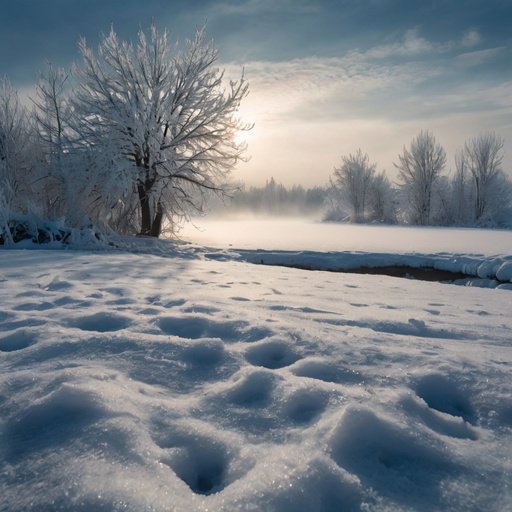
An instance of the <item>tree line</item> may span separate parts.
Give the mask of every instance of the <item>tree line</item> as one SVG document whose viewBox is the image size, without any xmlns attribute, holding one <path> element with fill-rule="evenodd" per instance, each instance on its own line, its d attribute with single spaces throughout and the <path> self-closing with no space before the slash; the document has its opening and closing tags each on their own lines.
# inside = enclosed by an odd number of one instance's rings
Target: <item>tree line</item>
<svg viewBox="0 0 512 512">
<path fill-rule="evenodd" d="M 377 172 L 377 163 L 371 162 L 368 154 L 359 149 L 354 153 L 343 156 L 332 174 L 328 185 L 306 188 L 299 185 L 287 187 L 271 178 L 261 187 L 240 187 L 226 203 L 217 202 L 212 206 L 213 213 L 251 213 L 267 215 L 310 215 L 320 217 L 327 221 L 362 223 L 376 222 L 393 224 L 438 225 L 504 227 L 512 228 L 512 181 L 502 170 L 504 140 L 494 133 L 484 133 L 470 139 L 456 152 L 453 172 L 447 173 L 447 154 L 431 132 L 426 130 L 420 132 L 398 156 L 395 165 L 397 172 L 396 181 L 392 182 L 384 171 Z"/>
<path fill-rule="evenodd" d="M 327 187 L 318 186 L 309 188 L 298 185 L 287 187 L 272 177 L 262 186 L 246 186 L 242 184 L 232 192 L 227 200 L 214 200 L 210 202 L 209 209 L 214 215 L 237 214 L 253 214 L 265 216 L 313 216 L 321 214 L 325 208 Z"/>
<path fill-rule="evenodd" d="M 354 153 L 342 157 L 340 166 L 336 167 L 331 177 L 327 216 L 328 220 L 341 220 L 353 222 L 397 222 L 421 225 L 499 226 L 512 228 L 512 181 L 502 170 L 504 140 L 493 132 L 484 133 L 466 141 L 454 157 L 455 172 L 451 176 L 446 173 L 447 157 L 446 152 L 429 130 L 423 130 L 413 139 L 408 147 L 404 147 L 395 164 L 398 174 L 398 181 L 393 185 L 384 172 L 377 173 L 376 164 L 370 162 L 369 156 L 360 149 Z"/>
<path fill-rule="evenodd" d="M 239 119 L 238 108 L 248 93 L 248 85 L 242 73 L 240 80 L 226 82 L 222 70 L 216 67 L 218 52 L 213 43 L 206 40 L 204 29 L 198 30 L 194 38 L 183 45 L 170 44 L 167 33 L 159 33 L 153 25 L 147 34 L 141 30 L 135 43 L 120 40 L 114 30 L 102 38 L 96 51 L 82 39 L 79 45 L 80 61 L 68 72 L 50 65 L 38 80 L 30 106 L 25 106 L 8 78 L 0 79 L 0 213 L 11 212 L 26 214 L 32 212 L 46 219 L 63 219 L 67 225 L 79 227 L 89 225 L 126 234 L 139 234 L 158 237 L 164 230 L 174 232 L 177 222 L 202 206 L 207 195 L 225 193 L 229 172 L 242 157 L 247 146 L 236 139 L 239 131 L 251 128 Z"/>
</svg>

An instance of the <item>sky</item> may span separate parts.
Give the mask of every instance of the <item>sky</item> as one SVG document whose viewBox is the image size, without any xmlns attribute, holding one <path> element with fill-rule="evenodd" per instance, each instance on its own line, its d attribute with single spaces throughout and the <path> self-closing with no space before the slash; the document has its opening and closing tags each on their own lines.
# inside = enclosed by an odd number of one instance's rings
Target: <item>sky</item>
<svg viewBox="0 0 512 512">
<path fill-rule="evenodd" d="M 251 91 L 241 107 L 241 116 L 255 127 L 244 136 L 248 144 L 248 162 L 240 163 L 232 177 L 251 185 L 261 185 L 272 176 L 283 184 L 324 185 L 343 156 L 361 149 L 394 180 L 398 155 L 422 129 L 429 129 L 448 152 L 447 172 L 452 169 L 455 152 L 466 140 L 491 129 L 505 140 L 503 168 L 512 174 L 512 1 L 508 0 L 239 0 L 44 0 L 0 0 L 0 76 L 4 74 L 28 97 L 38 74 L 48 61 L 65 68 L 78 59 L 77 42 L 82 35 L 92 45 L 96 45 L 100 34 L 108 32 L 111 26 L 125 39 L 134 39 L 139 28 L 145 29 L 153 22 L 179 40 L 192 36 L 196 28 L 207 23 L 207 35 L 214 40 L 219 50 L 219 67 L 226 69 L 226 76 L 238 78 L 243 70 Z"/>
</svg>

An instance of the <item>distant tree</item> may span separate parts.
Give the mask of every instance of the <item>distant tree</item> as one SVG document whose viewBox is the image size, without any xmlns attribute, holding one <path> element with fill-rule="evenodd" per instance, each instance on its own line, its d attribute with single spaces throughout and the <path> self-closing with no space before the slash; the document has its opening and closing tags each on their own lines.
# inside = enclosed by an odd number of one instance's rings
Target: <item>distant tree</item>
<svg viewBox="0 0 512 512">
<path fill-rule="evenodd" d="M 410 150 L 404 147 L 403 152 L 399 157 L 399 162 L 395 165 L 399 171 L 399 175 L 407 200 L 410 220 L 414 223 L 425 225 L 430 223 L 432 212 L 432 203 L 434 188 L 445 166 L 446 160 L 446 154 L 441 145 L 437 143 L 432 133 L 426 129 L 413 139 L 410 145 Z"/>
<path fill-rule="evenodd" d="M 469 216 L 468 207 L 470 201 L 471 187 L 469 172 L 467 167 L 467 163 L 465 158 L 464 151 L 459 149 L 455 155 L 455 173 L 451 184 L 453 198 L 452 205 L 452 214 L 453 220 L 456 224 L 461 225 L 467 224 L 470 220 Z"/>
<path fill-rule="evenodd" d="M 241 101 L 248 93 L 248 86 L 244 78 L 230 82 L 227 91 L 223 87 L 223 72 L 214 67 L 218 53 L 212 42 L 205 42 L 204 30 L 198 31 L 193 41 L 187 41 L 184 52 L 169 44 L 167 33 L 159 34 L 153 25 L 148 36 L 141 30 L 135 45 L 120 40 L 113 30 L 102 39 L 96 54 L 82 40 L 79 45 L 82 61 L 75 71 L 78 87 L 73 102 L 75 113 L 76 151 L 83 151 L 87 164 L 84 170 L 96 184 L 90 191 L 95 200 L 106 208 L 117 209 L 117 215 L 135 215 L 141 234 L 159 237 L 165 217 L 173 227 L 177 216 L 186 215 L 190 208 L 199 208 L 206 191 L 222 192 L 228 173 L 242 156 L 246 144 L 237 142 L 236 135 L 241 130 L 250 128 L 240 121 L 237 112 Z"/>
<path fill-rule="evenodd" d="M 395 192 L 391 184 L 384 171 L 378 173 L 373 176 L 370 183 L 369 197 L 369 201 L 368 201 L 371 218 L 374 221 L 392 223 L 396 221 L 395 202 Z"/>
<path fill-rule="evenodd" d="M 211 205 L 213 212 L 219 214 L 223 213 L 248 212 L 266 215 L 293 216 L 298 215 L 319 215 L 324 209 L 325 205 L 326 187 L 305 188 L 301 185 L 294 185 L 289 188 L 278 182 L 272 177 L 261 187 L 252 186 L 248 188 L 242 185 L 233 194 L 228 202 L 218 202 Z"/>
<path fill-rule="evenodd" d="M 454 182 L 446 175 L 441 175 L 436 182 L 433 192 L 432 207 L 431 224 L 440 225 L 451 225 L 455 223 L 456 213 L 456 199 Z"/>
<path fill-rule="evenodd" d="M 500 168 L 503 158 L 502 151 L 504 144 L 504 140 L 492 132 L 478 136 L 466 142 L 464 146 L 463 155 L 464 165 L 468 170 L 472 177 L 474 188 L 474 204 L 473 215 L 476 222 L 482 221 L 490 211 L 493 201 L 499 191 L 496 187 L 499 176 L 502 173 Z"/>
<path fill-rule="evenodd" d="M 363 222 L 365 219 L 368 199 L 370 194 L 372 180 L 375 174 L 376 165 L 370 163 L 368 154 L 364 153 L 359 148 L 356 153 L 343 156 L 341 165 L 335 169 L 331 181 L 332 186 L 338 190 L 342 198 L 349 206 L 351 213 L 350 218 L 352 222 Z"/>
</svg>

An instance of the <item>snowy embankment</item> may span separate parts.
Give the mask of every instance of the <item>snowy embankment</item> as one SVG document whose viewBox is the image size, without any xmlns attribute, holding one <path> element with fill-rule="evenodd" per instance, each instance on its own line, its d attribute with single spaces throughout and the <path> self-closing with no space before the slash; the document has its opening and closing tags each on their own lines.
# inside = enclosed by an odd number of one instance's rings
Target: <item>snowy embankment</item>
<svg viewBox="0 0 512 512">
<path fill-rule="evenodd" d="M 311 272 L 230 261 L 228 252 L 180 246 L 169 256 L 171 245 L 138 241 L 138 253 L 1 250 L 0 254 L 0 510 L 61 510 L 200 511 L 399 511 L 403 510 L 502 511 L 512 507 L 510 476 L 512 470 L 511 337 L 510 292 L 450 286 L 379 276 Z M 226 261 L 211 260 L 211 254 L 223 254 Z"/>
<path fill-rule="evenodd" d="M 236 250 L 242 260 L 258 264 L 288 266 L 313 270 L 340 271 L 347 271 L 361 269 L 372 269 L 396 267 L 403 267 L 407 269 L 422 269 L 427 268 L 460 275 L 452 281 L 452 283 L 492 288 L 512 289 L 512 256 L 502 256 L 488 257 L 454 254 L 391 254 L 381 253 L 375 254 L 343 252 L 320 253 L 312 251 L 256 251 Z M 450 276 L 443 278 L 448 280 Z"/>
</svg>

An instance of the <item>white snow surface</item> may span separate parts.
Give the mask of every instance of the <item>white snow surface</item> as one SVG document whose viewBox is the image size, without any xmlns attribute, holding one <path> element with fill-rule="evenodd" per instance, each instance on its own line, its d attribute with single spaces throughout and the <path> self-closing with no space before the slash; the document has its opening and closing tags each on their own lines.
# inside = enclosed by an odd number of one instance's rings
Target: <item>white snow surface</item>
<svg viewBox="0 0 512 512">
<path fill-rule="evenodd" d="M 194 219 L 193 223 L 186 224 L 180 234 L 184 240 L 206 246 L 218 248 L 233 247 L 252 250 L 259 249 L 287 251 L 348 252 L 410 254 L 414 253 L 423 254 L 438 253 L 463 254 L 489 257 L 499 255 L 512 255 L 512 232 L 508 230 L 496 230 L 469 228 L 424 227 L 396 225 L 368 225 L 328 223 L 298 218 L 264 218 L 239 216 L 223 218 L 210 217 Z"/>
<path fill-rule="evenodd" d="M 511 291 L 445 285 L 379 276 L 317 272 L 249 264 L 250 254 L 139 240 L 128 251 L 0 250 L 0 511 L 299 511 L 503 511 L 512 509 L 512 404 Z"/>
</svg>

